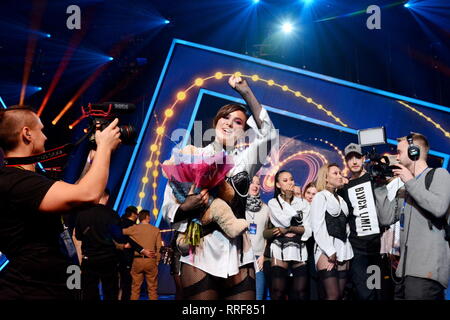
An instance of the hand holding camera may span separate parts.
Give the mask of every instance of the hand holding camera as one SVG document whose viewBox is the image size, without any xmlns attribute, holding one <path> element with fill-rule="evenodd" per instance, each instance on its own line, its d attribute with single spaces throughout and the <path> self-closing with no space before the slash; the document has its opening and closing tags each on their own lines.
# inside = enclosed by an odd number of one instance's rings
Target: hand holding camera
<svg viewBox="0 0 450 320">
<path fill-rule="evenodd" d="M 98 149 L 105 148 L 112 152 L 118 147 L 121 141 L 120 138 L 121 132 L 120 134 L 120 129 L 118 126 L 119 119 L 115 118 L 103 131 L 97 130 L 95 133 L 95 139 Z"/>
<path fill-rule="evenodd" d="M 409 170 L 404 166 L 400 164 L 396 164 L 396 167 L 398 167 L 398 169 L 393 169 L 394 176 L 399 177 L 405 183 L 410 180 L 414 178 L 414 177 L 410 170 Z"/>
</svg>

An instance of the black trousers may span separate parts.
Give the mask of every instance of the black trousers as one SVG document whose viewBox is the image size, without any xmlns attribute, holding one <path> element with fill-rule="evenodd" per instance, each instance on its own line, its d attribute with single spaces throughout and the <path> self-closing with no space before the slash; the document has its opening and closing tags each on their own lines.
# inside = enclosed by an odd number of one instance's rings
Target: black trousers
<svg viewBox="0 0 450 320">
<path fill-rule="evenodd" d="M 132 286 L 131 270 L 132 260 L 130 264 L 127 260 L 127 262 L 121 261 L 119 264 L 120 284 L 120 288 L 122 292 L 121 295 L 121 300 L 124 301 L 129 301 L 131 297 L 131 284 Z"/>
<path fill-rule="evenodd" d="M 395 300 L 444 300 L 444 287 L 438 282 L 434 280 L 429 279 L 410 276 L 406 276 L 401 284 L 398 284 L 396 287 Z"/>
<path fill-rule="evenodd" d="M 373 274 L 367 272 L 368 267 L 374 265 L 380 267 L 381 265 L 381 257 L 379 253 L 372 254 L 368 254 L 360 252 L 354 249 L 354 256 L 351 262 L 350 267 L 350 277 L 355 293 L 355 300 L 379 300 L 380 290 L 376 289 L 369 289 L 367 282 L 368 278 Z M 381 278 L 380 283 L 381 285 Z"/>
<path fill-rule="evenodd" d="M 81 266 L 82 273 L 81 282 L 82 300 L 100 300 L 99 289 L 99 285 L 101 282 L 104 300 L 118 300 L 118 262 L 115 257 L 99 259 L 88 257 L 88 259 L 83 259 Z"/>
</svg>

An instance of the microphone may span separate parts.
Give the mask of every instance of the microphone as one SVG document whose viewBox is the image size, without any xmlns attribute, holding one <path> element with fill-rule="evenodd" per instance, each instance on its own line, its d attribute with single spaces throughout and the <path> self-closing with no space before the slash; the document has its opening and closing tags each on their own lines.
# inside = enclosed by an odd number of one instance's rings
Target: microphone
<svg viewBox="0 0 450 320">
<path fill-rule="evenodd" d="M 106 102 L 102 103 L 89 103 L 88 106 L 92 109 L 106 112 L 110 109 L 112 113 L 116 113 L 127 114 L 134 112 L 136 108 L 135 104 L 130 103 L 114 102 Z"/>
</svg>

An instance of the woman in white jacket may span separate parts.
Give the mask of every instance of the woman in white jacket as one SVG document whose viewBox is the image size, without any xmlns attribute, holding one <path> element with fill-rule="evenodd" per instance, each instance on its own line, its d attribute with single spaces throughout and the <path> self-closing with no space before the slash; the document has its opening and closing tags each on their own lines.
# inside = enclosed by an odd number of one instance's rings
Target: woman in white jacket
<svg viewBox="0 0 450 320">
<path fill-rule="evenodd" d="M 323 165 L 319 170 L 316 184 L 318 192 L 313 199 L 310 212 L 312 229 L 316 244 L 315 251 L 315 261 L 319 276 L 325 290 L 327 300 L 338 300 L 342 298 L 343 293 L 347 280 L 347 276 L 349 265 L 349 261 L 353 256 L 353 252 L 348 237 L 350 230 L 347 220 L 348 212 L 348 208 L 346 203 L 336 192 L 343 184 L 343 180 L 340 169 L 336 163 Z"/>
<path fill-rule="evenodd" d="M 251 113 L 243 106 L 235 103 L 226 105 L 219 109 L 214 119 L 215 139 L 212 143 L 203 148 L 198 149 L 201 154 L 209 156 L 225 151 L 232 156 L 234 166 L 227 174 L 227 180 L 235 190 L 235 196 L 230 204 L 236 217 L 245 219 L 245 211 L 250 180 L 262 165 L 267 154 L 271 150 L 267 146 L 272 145 L 277 136 L 277 132 L 274 128 L 267 112 L 259 103 L 248 86 L 246 81 L 238 77 L 232 76 L 229 80 L 230 86 L 236 90 L 246 101 Z M 223 299 L 232 300 L 243 299 L 250 300 L 255 299 L 255 272 L 254 267 L 255 256 L 247 233 L 232 239 L 226 236 L 214 222 L 203 227 L 203 236 L 199 245 L 187 255 L 180 258 L 181 264 L 181 280 L 185 299 L 202 300 L 210 300 Z M 197 218 L 204 212 L 209 198 L 208 190 L 204 189 L 200 194 L 190 194 L 183 203 L 178 203 L 171 187 L 168 183 L 165 190 L 162 212 L 165 219 L 179 232 L 185 232 L 189 223 L 192 219 Z M 254 129 L 254 138 L 248 147 L 243 150 L 237 147 L 238 139 L 243 136 L 247 128 Z"/>
<path fill-rule="evenodd" d="M 290 172 L 282 170 L 275 175 L 275 187 L 274 198 L 269 201 L 268 205 L 271 210 L 270 215 L 270 219 L 275 228 L 273 233 L 276 237 L 272 242 L 270 246 L 272 287 L 271 288 L 271 298 L 274 300 L 283 300 L 287 294 L 286 289 L 289 275 L 288 270 L 290 268 L 293 276 L 292 289 L 289 298 L 296 300 L 304 300 L 307 296 L 308 274 L 306 263 L 308 258 L 307 250 L 305 243 L 311 235 L 311 230 L 309 220 L 309 215 L 310 205 L 306 200 L 294 196 L 294 179 Z"/>
</svg>

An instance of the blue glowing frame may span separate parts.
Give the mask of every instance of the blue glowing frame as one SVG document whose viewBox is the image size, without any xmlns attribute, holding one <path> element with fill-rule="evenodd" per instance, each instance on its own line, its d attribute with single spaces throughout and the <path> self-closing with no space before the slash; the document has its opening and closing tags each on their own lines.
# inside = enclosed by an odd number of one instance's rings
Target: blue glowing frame
<svg viewBox="0 0 450 320">
<path fill-rule="evenodd" d="M 174 39 L 172 43 L 161 73 L 151 101 L 138 138 L 118 194 L 114 206 L 114 210 L 117 210 L 125 189 L 141 143 L 149 122 L 154 105 L 171 59 L 176 45 L 183 45 L 225 55 L 260 64 L 278 69 L 300 74 L 342 85 L 352 88 L 380 95 L 394 99 L 409 102 L 418 105 L 450 113 L 450 108 L 424 101 L 392 93 L 387 91 L 381 90 L 339 79 L 281 64 L 224 50 L 187 41 L 178 39 Z M 434 152 L 429 153 L 444 158 L 444 167 L 447 167 L 450 155 L 432 151 Z M 324 121 L 320 121 L 307 117 L 301 116 L 303 121 L 309 119 L 316 121 L 313 123 L 327 123 Z M 345 131 L 354 133 L 356 130 L 345 128 Z M 396 140 L 388 139 L 388 143 L 396 144 Z M 283 111 L 286 115 L 291 112 Z M 344 130 L 340 126 L 332 125 Z"/>
<path fill-rule="evenodd" d="M 358 130 L 353 129 L 325 121 L 316 119 L 292 112 L 280 109 L 265 105 L 263 106 L 267 111 L 286 116 L 318 125 L 338 130 L 357 135 L 358 134 Z M 198 91 L 198 95 L 187 129 L 187 133 L 183 141 L 182 146 L 185 146 L 189 138 L 190 133 L 193 127 L 202 99 L 204 94 L 227 100 L 235 103 L 246 104 L 243 99 L 202 88 Z M 443 167 L 446 169 L 450 159 L 450 155 L 436 151 L 430 149 L 429 154 L 443 158 Z M 154 226 L 159 227 L 162 217 L 161 211 L 160 211 Z M 388 144 L 397 145 L 397 141 L 393 139 L 387 139 Z"/>
</svg>

